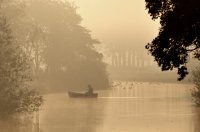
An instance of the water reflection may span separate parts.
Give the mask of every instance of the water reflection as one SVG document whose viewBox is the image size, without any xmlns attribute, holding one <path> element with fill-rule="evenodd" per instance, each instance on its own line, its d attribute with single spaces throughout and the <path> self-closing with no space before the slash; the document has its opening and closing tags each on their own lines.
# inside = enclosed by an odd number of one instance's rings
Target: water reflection
<svg viewBox="0 0 200 132">
<path fill-rule="evenodd" d="M 194 113 L 196 113 L 194 117 L 193 115 L 194 125 L 194 132 L 200 132 L 200 108 L 198 108 L 194 107 Z"/>
<path fill-rule="evenodd" d="M 111 92 L 110 91 L 110 96 L 103 98 L 109 98 L 107 106 L 106 112 L 103 129 L 104 130 L 100 132 L 119 132 L 123 131 L 130 132 L 134 131 L 149 132 L 175 132 L 179 131 L 184 132 L 191 132 L 193 129 L 193 125 L 191 124 L 193 121 L 193 117 L 196 113 L 193 110 L 193 105 L 191 101 L 190 92 L 191 85 L 173 84 L 154 84 L 144 83 L 134 84 L 132 88 L 129 88 L 129 86 L 124 86 L 123 81 L 121 85 L 115 86 Z"/>
<path fill-rule="evenodd" d="M 75 99 L 67 97 L 66 93 L 62 94 L 63 93 L 45 95 L 45 103 L 39 114 L 39 118 L 32 118 L 32 120 L 26 120 L 22 118 L 19 122 L 14 120 L 10 121 L 0 121 L 0 132 L 71 132 L 134 132 L 132 131 L 141 132 L 200 132 L 200 108 L 195 107 L 191 100 L 190 91 L 191 85 L 175 84 L 165 84 L 143 83 L 132 83 L 130 84 L 122 82 L 115 85 L 111 90 L 105 91 L 98 91 L 100 97 L 96 99 Z"/>
<path fill-rule="evenodd" d="M 193 105 L 191 101 L 190 92 L 191 85 L 181 84 L 141 83 L 118 82 L 113 86 L 111 90 L 107 91 L 99 91 L 99 98 L 95 99 L 73 99 L 67 98 L 66 94 L 57 94 L 47 95 L 46 98 L 47 101 L 41 114 L 40 118 L 41 122 L 40 124 L 42 132 L 65 132 L 67 131 L 74 132 L 131 132 L 135 131 L 140 132 L 179 132 L 177 131 L 186 132 L 192 132 L 194 129 L 193 121 L 196 124 L 200 123 L 195 117 L 198 112 L 192 109 L 197 109 Z M 195 124 L 195 132 L 199 130 Z"/>
<path fill-rule="evenodd" d="M 37 121 L 36 122 L 35 114 L 31 115 L 33 116 L 28 115 L 24 116 L 25 115 L 21 116 L 23 115 L 18 115 L 14 117 L 10 117 L 9 119 L 1 119 L 0 122 L 0 131 L 3 132 L 39 132 L 39 125 Z"/>
<path fill-rule="evenodd" d="M 55 93 L 55 95 L 48 95 L 47 98 L 48 100 L 44 109 L 41 113 L 41 128 L 43 132 L 57 132 L 55 131 L 64 132 L 68 131 L 73 132 L 96 132 L 99 125 L 103 123 L 104 114 L 104 110 L 106 103 L 106 101 L 101 102 L 100 100 L 96 99 L 78 99 L 68 98 L 65 94 L 61 94 L 58 97 Z M 52 100 L 55 99 L 57 100 Z"/>
</svg>

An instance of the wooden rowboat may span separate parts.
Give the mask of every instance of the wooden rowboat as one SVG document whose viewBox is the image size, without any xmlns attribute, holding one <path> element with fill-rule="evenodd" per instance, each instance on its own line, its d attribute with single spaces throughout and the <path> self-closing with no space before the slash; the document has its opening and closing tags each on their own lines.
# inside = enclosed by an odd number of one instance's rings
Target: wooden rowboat
<svg viewBox="0 0 200 132">
<path fill-rule="evenodd" d="M 68 92 L 69 97 L 76 98 L 97 98 L 98 97 L 98 93 L 94 93 L 90 94 L 86 93 L 81 93 L 69 91 Z"/>
</svg>

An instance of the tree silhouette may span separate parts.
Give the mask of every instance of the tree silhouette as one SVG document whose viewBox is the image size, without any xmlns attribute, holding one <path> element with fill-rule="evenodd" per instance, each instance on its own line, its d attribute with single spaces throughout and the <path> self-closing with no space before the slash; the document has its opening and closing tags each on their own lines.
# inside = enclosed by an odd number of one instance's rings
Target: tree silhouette
<svg viewBox="0 0 200 132">
<path fill-rule="evenodd" d="M 200 51 L 199 53 L 200 43 L 200 1 L 196 0 L 188 1 L 190 0 L 146 0 L 146 7 L 149 13 L 154 20 L 159 18 L 160 20 L 161 28 L 159 29 L 159 33 L 157 37 L 150 43 L 146 45 L 146 47 L 155 59 L 163 71 L 169 70 L 173 70 L 174 68 L 178 68 L 178 73 L 179 75 L 178 80 L 182 80 L 188 73 L 186 64 L 189 60 L 189 54 L 192 53 L 194 54 L 194 57 L 200 60 Z"/>
</svg>

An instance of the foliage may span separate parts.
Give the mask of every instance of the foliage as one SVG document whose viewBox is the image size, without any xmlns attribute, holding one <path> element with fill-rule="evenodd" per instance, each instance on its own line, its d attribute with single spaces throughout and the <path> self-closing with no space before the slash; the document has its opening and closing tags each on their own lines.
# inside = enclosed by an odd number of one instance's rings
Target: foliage
<svg viewBox="0 0 200 132">
<path fill-rule="evenodd" d="M 0 18 L 0 63 L 1 61 L 0 68 L 0 117 L 5 117 L 9 115 L 11 115 L 17 112 L 32 112 L 38 110 L 38 109 L 42 102 L 42 97 L 37 94 L 34 90 L 30 90 L 28 82 L 32 81 L 31 80 L 30 71 L 30 67 L 29 62 L 26 55 L 19 45 L 14 43 L 13 40 L 12 33 L 10 29 L 9 25 L 5 17 L 1 15 Z"/>
<path fill-rule="evenodd" d="M 12 30 L 15 42 L 25 49 L 25 52 L 31 64 L 32 73 L 35 75 L 34 82 L 39 89 L 39 83 L 44 84 L 44 83 L 49 84 L 48 89 L 61 87 L 58 85 L 64 85 L 63 88 L 70 87 L 87 87 L 88 83 L 91 83 L 95 87 L 98 85 L 99 88 L 104 88 L 108 87 L 108 76 L 106 70 L 106 65 L 102 61 L 102 54 L 98 53 L 95 48 L 95 44 L 99 44 L 99 41 L 92 38 L 89 30 L 80 25 L 82 20 L 81 16 L 77 14 L 76 7 L 75 5 L 69 2 L 64 1 L 42 0 L 3 0 L 2 11 L 7 17 L 12 24 L 10 25 Z M 80 82 L 79 86 L 77 86 L 77 82 Z"/>
<path fill-rule="evenodd" d="M 196 69 L 192 71 L 192 82 L 193 82 L 195 87 L 192 91 L 192 95 L 197 106 L 200 106 L 200 66 L 196 67 Z"/>
<path fill-rule="evenodd" d="M 12 30 L 13 40 L 14 41 L 22 47 L 24 48 L 25 52 L 31 63 L 31 67 L 33 75 L 34 75 L 38 74 L 35 72 L 39 72 L 40 68 L 40 65 L 44 64 L 44 59 L 43 57 L 46 45 L 45 44 L 45 38 L 46 34 L 45 27 L 39 23 L 30 15 L 26 12 L 27 2 L 26 0 L 3 0 L 1 4 L 2 6 L 1 11 L 7 18 L 10 22 L 10 26 Z"/>
<path fill-rule="evenodd" d="M 57 86 L 63 84 L 65 88 L 68 87 L 68 88 L 86 87 L 90 83 L 99 88 L 104 88 L 108 87 L 108 76 L 106 70 L 106 65 L 102 61 L 102 54 L 101 54 L 95 50 L 95 45 L 100 43 L 98 40 L 92 38 L 89 30 L 80 25 L 82 18 L 78 15 L 76 10 L 76 6 L 71 3 L 67 2 L 62 2 L 47 0 L 30 0 L 29 6 L 27 8 L 27 12 L 39 23 L 45 27 L 48 32 L 46 37 L 47 37 L 46 51 L 44 56 L 47 65 L 46 76 L 44 79 L 51 80 L 51 83 L 55 82 Z"/>
<path fill-rule="evenodd" d="M 159 33 L 157 37 L 150 43 L 146 45 L 146 47 L 155 59 L 163 71 L 176 69 L 177 67 L 179 76 L 178 80 L 182 80 L 188 73 L 186 64 L 189 60 L 189 54 L 192 52 L 196 58 L 200 60 L 200 51 L 199 53 L 200 43 L 200 1 L 198 0 L 191 0 L 193 1 L 187 0 L 146 0 L 146 7 L 149 13 L 153 19 L 160 19 L 161 28 L 159 29 Z"/>
</svg>

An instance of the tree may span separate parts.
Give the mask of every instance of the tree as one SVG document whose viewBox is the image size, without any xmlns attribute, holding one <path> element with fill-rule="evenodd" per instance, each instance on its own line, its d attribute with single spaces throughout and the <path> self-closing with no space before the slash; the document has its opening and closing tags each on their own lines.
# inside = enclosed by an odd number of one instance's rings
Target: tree
<svg viewBox="0 0 200 132">
<path fill-rule="evenodd" d="M 87 86 L 87 83 L 91 83 L 100 88 L 104 88 L 108 87 L 108 76 L 106 70 L 106 65 L 102 61 L 102 54 L 96 51 L 95 45 L 100 43 L 91 37 L 90 31 L 80 25 L 82 18 L 76 12 L 76 6 L 69 2 L 63 1 L 41 0 L 3 0 L 2 13 L 3 11 L 11 22 L 11 28 L 16 42 L 20 44 L 20 46 L 24 48 L 27 55 L 31 63 L 32 70 L 36 78 L 37 76 L 37 83 L 35 77 L 34 80 L 35 84 L 39 83 L 44 84 L 44 83 L 49 84 L 49 82 L 55 83 L 54 87 L 53 85 L 47 86 L 49 88 L 47 89 L 59 87 L 58 85 L 63 84 L 66 89 L 66 84 L 69 87 L 78 87 L 77 84 L 82 87 Z M 46 68 L 42 72 L 41 67 Z M 83 83 L 77 83 L 77 81 L 78 81 Z M 92 70 L 94 72 L 89 72 Z M 72 82 L 72 78 L 74 78 Z"/>
<path fill-rule="evenodd" d="M 76 6 L 68 2 L 64 1 L 38 0 L 29 0 L 29 5 L 27 8 L 27 13 L 31 16 L 39 23 L 45 27 L 48 32 L 47 35 L 46 53 L 44 57 L 47 65 L 46 75 L 47 75 L 44 79 L 50 80 L 51 83 L 55 82 L 56 86 L 53 87 L 59 87 L 58 85 L 62 84 L 64 88 L 76 88 L 80 87 L 84 88 L 90 83 L 96 87 L 101 88 L 105 88 L 109 85 L 107 72 L 106 71 L 106 65 L 102 61 L 102 54 L 96 51 L 95 46 L 97 44 L 99 44 L 99 41 L 91 37 L 90 31 L 80 25 L 82 18 L 77 14 L 76 10 Z"/>
<path fill-rule="evenodd" d="M 179 76 L 178 80 L 182 80 L 188 73 L 186 64 L 189 60 L 189 54 L 192 53 L 194 54 L 194 57 L 200 60 L 200 9 L 199 4 L 200 6 L 200 0 L 191 0 L 193 1 L 187 0 L 146 0 L 146 7 L 149 13 L 154 20 L 159 18 L 161 26 L 158 36 L 150 43 L 146 45 L 146 47 L 155 59 L 163 71 L 176 69 L 177 67 Z"/>
<path fill-rule="evenodd" d="M 46 27 L 42 25 L 35 20 L 31 15 L 26 12 L 27 2 L 26 0 L 2 0 L 1 3 L 2 6 L 1 11 L 7 18 L 10 22 L 10 28 L 12 29 L 12 33 L 14 41 L 22 47 L 23 47 L 25 52 L 31 63 L 31 66 L 32 72 L 35 77 L 38 76 L 40 70 L 41 70 L 40 66 L 44 64 L 44 57 L 43 57 L 46 45 L 45 40 L 46 33 L 45 28 Z"/>
<path fill-rule="evenodd" d="M 2 15 L 0 15 L 0 63 L 1 61 L 0 68 L 0 117 L 4 117 L 19 112 L 30 112 L 37 111 L 42 102 L 42 97 L 37 94 L 37 92 L 31 89 L 30 88 L 29 84 L 31 80 L 30 68 L 29 61 L 26 55 L 22 49 L 19 45 L 14 43 L 12 35 L 12 32 L 6 19 L 7 18 Z"/>
</svg>

